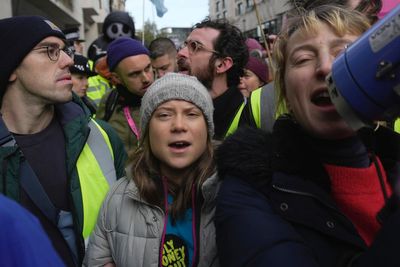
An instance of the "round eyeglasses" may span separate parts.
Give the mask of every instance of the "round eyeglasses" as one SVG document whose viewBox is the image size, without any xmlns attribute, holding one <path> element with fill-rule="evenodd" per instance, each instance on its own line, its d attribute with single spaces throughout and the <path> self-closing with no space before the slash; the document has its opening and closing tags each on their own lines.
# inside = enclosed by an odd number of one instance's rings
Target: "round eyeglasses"
<svg viewBox="0 0 400 267">
<path fill-rule="evenodd" d="M 187 47 L 190 54 L 194 54 L 201 50 L 216 54 L 217 55 L 220 53 L 212 49 L 206 47 L 201 43 L 197 41 L 189 40 L 191 41 L 185 41 L 183 44 L 182 48 Z"/>
<path fill-rule="evenodd" d="M 62 51 L 67 54 L 67 55 L 73 59 L 74 59 L 74 50 L 72 47 L 68 47 L 60 48 L 60 46 L 58 45 L 50 45 L 46 46 L 43 46 L 35 48 L 32 50 L 47 49 L 47 54 L 50 60 L 52 61 L 56 61 L 59 59 L 61 51 Z"/>
</svg>

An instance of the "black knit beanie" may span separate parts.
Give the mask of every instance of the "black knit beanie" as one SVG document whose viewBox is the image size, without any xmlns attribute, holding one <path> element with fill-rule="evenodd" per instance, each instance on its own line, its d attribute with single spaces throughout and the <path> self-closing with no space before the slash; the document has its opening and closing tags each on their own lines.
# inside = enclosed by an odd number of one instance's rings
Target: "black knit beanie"
<svg viewBox="0 0 400 267">
<path fill-rule="evenodd" d="M 40 42 L 47 37 L 54 36 L 65 39 L 63 32 L 54 24 L 45 18 L 38 16 L 17 16 L 15 17 L 6 18 L 0 20 L 0 50 L 2 54 L 0 62 L 0 98 L 2 98 L 7 86 L 9 78 L 14 70 L 18 67 L 27 54 Z"/>
</svg>

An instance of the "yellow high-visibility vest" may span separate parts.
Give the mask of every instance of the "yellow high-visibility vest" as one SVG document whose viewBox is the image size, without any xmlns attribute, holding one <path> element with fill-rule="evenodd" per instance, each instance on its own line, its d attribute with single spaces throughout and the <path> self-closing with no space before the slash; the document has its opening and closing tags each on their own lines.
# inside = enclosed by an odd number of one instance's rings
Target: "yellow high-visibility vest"
<svg viewBox="0 0 400 267">
<path fill-rule="evenodd" d="M 400 133 L 400 117 L 398 120 L 397 118 L 394 124 L 394 130 L 398 133 Z"/>
<path fill-rule="evenodd" d="M 97 108 L 104 94 L 110 90 L 111 90 L 111 87 L 107 79 L 99 75 L 97 75 L 88 78 L 88 82 L 89 86 L 87 90 L 87 97 L 91 99 L 94 103 L 96 107 Z"/>
<path fill-rule="evenodd" d="M 268 132 L 271 132 L 276 116 L 276 104 L 274 91 L 272 86 L 268 84 L 263 87 L 257 89 L 253 91 L 247 101 L 250 101 L 251 112 L 257 128 L 262 129 Z M 239 108 L 225 136 L 226 137 L 232 134 L 237 130 L 243 110 L 247 102 L 243 102 Z"/>
<path fill-rule="evenodd" d="M 112 183 L 116 182 L 116 172 L 114 164 L 114 155 L 108 135 L 92 118 L 89 123 L 90 133 L 87 141 L 78 159 L 76 164 L 78 172 L 82 196 L 83 214 L 83 227 L 82 234 L 85 239 L 87 239 L 92 231 L 96 223 L 99 210 L 106 195 Z"/>
</svg>

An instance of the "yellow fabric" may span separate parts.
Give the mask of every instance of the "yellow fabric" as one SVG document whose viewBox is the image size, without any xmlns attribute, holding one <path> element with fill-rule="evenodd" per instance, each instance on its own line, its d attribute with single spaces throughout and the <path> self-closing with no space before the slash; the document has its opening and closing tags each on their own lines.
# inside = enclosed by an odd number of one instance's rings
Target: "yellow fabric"
<svg viewBox="0 0 400 267">
<path fill-rule="evenodd" d="M 400 133 L 400 118 L 396 120 L 394 126 L 394 130 L 398 133 Z"/>
<path fill-rule="evenodd" d="M 252 92 L 250 97 L 252 113 L 256 124 L 257 128 L 261 128 L 261 115 L 260 117 L 261 111 L 261 94 L 262 90 L 261 87 Z"/>
<path fill-rule="evenodd" d="M 104 94 L 111 88 L 109 82 L 103 77 L 99 75 L 89 77 L 88 80 L 89 87 L 87 91 L 87 97 L 89 97 L 98 106 L 99 103 Z"/>
<path fill-rule="evenodd" d="M 239 123 L 241 115 L 245 105 L 244 106 L 244 102 L 240 107 L 233 120 L 225 136 L 225 138 L 232 134 L 237 130 Z"/>
<path fill-rule="evenodd" d="M 95 156 L 87 143 L 86 143 L 77 161 L 77 168 L 81 189 L 84 220 L 82 234 L 85 239 L 88 238 L 96 223 L 99 210 L 104 199 L 110 187 L 108 183 L 107 179 L 103 173 Z M 109 148 L 113 158 L 114 158 L 109 138 L 103 129 L 93 120 L 92 120 L 100 131 L 103 136 L 104 140 Z"/>
<path fill-rule="evenodd" d="M 107 134 L 97 122 L 93 119 L 91 119 L 92 121 L 97 127 L 101 133 L 108 147 L 110 152 L 111 152 L 112 157 L 114 160 L 114 155 L 112 147 L 109 139 Z"/>
</svg>

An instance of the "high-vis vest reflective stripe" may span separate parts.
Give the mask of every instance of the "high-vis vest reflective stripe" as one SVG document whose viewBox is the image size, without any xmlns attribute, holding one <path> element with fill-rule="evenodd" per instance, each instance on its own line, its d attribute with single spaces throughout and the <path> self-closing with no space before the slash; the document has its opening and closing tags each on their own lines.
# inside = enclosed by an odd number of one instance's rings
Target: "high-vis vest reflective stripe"
<svg viewBox="0 0 400 267">
<path fill-rule="evenodd" d="M 277 117 L 276 105 L 276 101 L 274 87 L 273 82 L 265 85 L 261 88 L 256 89 L 252 92 L 250 97 L 252 113 L 254 117 L 257 127 L 263 130 L 268 132 L 272 132 L 273 127 L 275 120 Z"/>
<path fill-rule="evenodd" d="M 109 82 L 103 77 L 99 75 L 95 75 L 97 76 L 89 77 L 88 82 L 89 86 L 87 90 L 87 97 L 88 97 L 95 103 L 96 107 L 98 107 L 102 97 L 107 91 L 111 90 L 111 88 Z"/>
<path fill-rule="evenodd" d="M 84 238 L 87 239 L 96 224 L 97 216 L 103 200 L 107 193 L 110 187 L 110 185 L 116 181 L 116 173 L 114 165 L 114 156 L 110 141 L 106 132 L 92 119 L 89 123 L 90 133 L 87 141 L 77 161 L 77 167 L 81 189 L 83 210 L 83 229 L 82 233 Z"/>
</svg>

